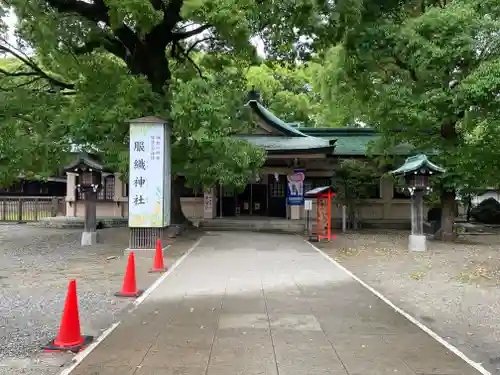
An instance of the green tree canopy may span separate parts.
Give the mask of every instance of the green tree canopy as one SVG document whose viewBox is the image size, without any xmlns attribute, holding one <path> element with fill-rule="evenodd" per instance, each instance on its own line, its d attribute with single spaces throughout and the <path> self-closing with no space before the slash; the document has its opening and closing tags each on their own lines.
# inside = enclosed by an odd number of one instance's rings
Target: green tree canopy
<svg viewBox="0 0 500 375">
<path fill-rule="evenodd" d="M 20 42 L 19 49 L 7 43 L 5 24 L 1 30 L 0 51 L 16 58 L 21 64 L 19 68 L 0 71 L 3 83 L 16 85 L 3 87 L 1 116 L 5 119 L 0 150 L 4 162 L 0 170 L 0 177 L 7 178 L 17 171 L 53 170 L 74 143 L 99 150 L 111 164 L 123 167 L 127 165 L 127 119 L 154 114 L 172 121 L 174 129 L 173 170 L 185 173 L 192 184 L 208 186 L 216 181 L 240 186 L 263 161 L 263 152 L 229 137 L 246 125 L 241 111 L 245 96 L 243 68 L 256 61 L 255 49 L 250 42 L 252 37 L 259 36 L 263 39 L 268 55 L 281 60 L 307 58 L 322 41 L 308 36 L 326 36 L 338 27 L 336 20 L 331 18 L 332 4 L 307 0 L 300 5 L 301 13 L 297 13 L 295 1 L 262 4 L 229 0 L 2 0 L 3 10 L 11 6 L 17 17 L 16 34 Z M 178 191 L 174 189 L 172 198 L 174 223 L 186 221 L 180 208 Z M 197 56 L 196 51 L 206 51 L 206 57 Z M 29 57 L 20 51 L 32 51 Z M 21 153 L 29 149 L 28 156 Z"/>
<path fill-rule="evenodd" d="M 336 103 L 344 114 L 361 118 L 380 130 L 388 144 L 408 142 L 418 150 L 434 154 L 433 160 L 448 170 L 440 184 L 443 213 L 443 232 L 448 238 L 453 230 L 452 214 L 456 189 L 498 185 L 495 177 L 498 173 L 500 118 L 500 2 L 492 0 L 479 0 L 384 2 L 384 6 L 377 7 L 378 2 L 366 0 L 356 22 L 344 35 L 342 42 L 326 53 L 326 89 L 332 98 L 343 98 Z"/>
</svg>

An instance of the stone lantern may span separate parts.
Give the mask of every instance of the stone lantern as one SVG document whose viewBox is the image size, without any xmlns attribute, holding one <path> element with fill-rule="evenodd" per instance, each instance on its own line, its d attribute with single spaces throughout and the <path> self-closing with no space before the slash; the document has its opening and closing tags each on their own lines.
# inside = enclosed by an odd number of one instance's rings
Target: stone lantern
<svg viewBox="0 0 500 375">
<path fill-rule="evenodd" d="M 85 205 L 84 230 L 82 234 L 81 241 L 81 246 L 91 246 L 98 242 L 97 230 L 96 207 L 97 196 L 102 188 L 102 173 L 104 168 L 102 164 L 94 160 L 88 154 L 80 154 L 73 162 L 64 168 L 64 172 L 71 172 L 77 174 L 77 183 L 76 187 L 83 198 Z"/>
<path fill-rule="evenodd" d="M 430 191 L 429 180 L 430 176 L 445 173 L 444 169 L 429 161 L 426 155 L 421 154 L 407 158 L 404 164 L 397 169 L 389 173 L 395 176 L 403 176 L 406 183 L 406 187 L 409 191 L 411 195 L 411 233 L 409 237 L 409 251 L 426 251 L 426 237 L 423 231 L 424 214 L 423 211 L 423 196 Z"/>
</svg>

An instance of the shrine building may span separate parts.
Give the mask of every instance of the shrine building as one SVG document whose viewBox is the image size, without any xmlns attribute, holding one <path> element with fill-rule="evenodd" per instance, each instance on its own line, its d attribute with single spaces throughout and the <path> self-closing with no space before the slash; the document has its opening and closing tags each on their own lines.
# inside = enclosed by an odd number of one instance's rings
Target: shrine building
<svg viewBox="0 0 500 375">
<path fill-rule="evenodd" d="M 335 175 L 335 168 L 341 160 L 351 158 L 365 159 L 370 143 L 379 137 L 373 129 L 365 128 L 307 128 L 295 123 L 287 123 L 273 114 L 256 99 L 252 99 L 246 104 L 252 112 L 254 126 L 251 132 L 236 136 L 258 147 L 265 149 L 267 154 L 266 160 L 258 175 L 251 180 L 242 192 L 223 186 L 215 186 L 207 191 L 198 191 L 186 188 L 181 197 L 183 213 L 191 220 L 209 227 L 212 220 L 249 219 L 287 220 L 302 225 L 306 214 L 303 203 L 296 201 L 290 195 L 288 182 L 296 178 L 303 179 L 299 196 L 314 188 L 330 185 Z M 362 201 L 360 211 L 360 222 L 365 227 L 393 227 L 410 226 L 410 198 L 395 188 L 392 178 L 381 178 L 378 182 L 369 188 L 370 193 L 368 198 Z M 104 173 L 103 178 L 103 188 L 98 198 L 97 211 L 98 220 L 109 222 L 124 222 L 128 214 L 128 185 L 122 182 L 118 173 Z M 84 217 L 84 202 L 80 199 L 76 187 L 78 178 L 75 174 L 67 173 L 66 216 L 73 217 Z M 333 199 L 332 205 L 332 220 L 334 226 L 339 226 L 341 219 L 341 205 Z"/>
</svg>

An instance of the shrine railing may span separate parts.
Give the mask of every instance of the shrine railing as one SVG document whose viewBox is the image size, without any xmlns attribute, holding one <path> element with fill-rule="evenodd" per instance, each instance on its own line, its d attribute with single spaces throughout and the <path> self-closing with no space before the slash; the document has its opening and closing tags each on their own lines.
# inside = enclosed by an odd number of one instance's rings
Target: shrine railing
<svg viewBox="0 0 500 375">
<path fill-rule="evenodd" d="M 16 222 L 20 223 L 24 222 L 35 221 L 45 218 L 65 215 L 65 204 L 64 197 L 10 197 L 0 196 L 0 221 L 5 222 Z"/>
</svg>

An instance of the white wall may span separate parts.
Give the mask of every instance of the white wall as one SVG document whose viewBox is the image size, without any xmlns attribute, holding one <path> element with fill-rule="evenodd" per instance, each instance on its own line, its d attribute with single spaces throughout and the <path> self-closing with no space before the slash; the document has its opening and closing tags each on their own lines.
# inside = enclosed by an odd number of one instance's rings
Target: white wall
<svg viewBox="0 0 500 375">
<path fill-rule="evenodd" d="M 490 190 L 485 193 L 479 196 L 474 196 L 472 199 L 472 204 L 475 206 L 479 204 L 483 201 L 490 198 L 493 198 L 500 202 L 500 192 L 498 191 L 497 191 Z"/>
</svg>

